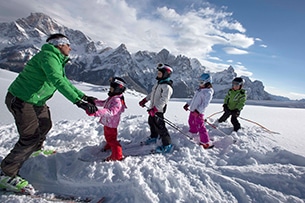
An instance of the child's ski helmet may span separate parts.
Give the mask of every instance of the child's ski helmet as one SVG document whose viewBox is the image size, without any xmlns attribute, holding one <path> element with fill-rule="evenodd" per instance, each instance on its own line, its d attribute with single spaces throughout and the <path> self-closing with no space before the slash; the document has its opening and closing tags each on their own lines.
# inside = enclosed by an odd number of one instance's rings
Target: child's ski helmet
<svg viewBox="0 0 305 203">
<path fill-rule="evenodd" d="M 243 78 L 239 77 L 237 77 L 233 79 L 232 84 L 233 85 L 238 85 L 242 87 L 243 87 L 244 83 L 245 82 Z"/>
<path fill-rule="evenodd" d="M 203 73 L 200 77 L 199 79 L 201 84 L 205 84 L 209 82 L 210 83 L 212 83 L 212 76 L 211 78 L 210 74 L 206 73 Z"/>
<path fill-rule="evenodd" d="M 162 78 L 163 79 L 169 78 L 173 71 L 171 67 L 167 64 L 164 64 L 160 63 L 159 65 L 158 63 L 157 69 L 161 72 L 162 72 L 163 75 Z"/>
<path fill-rule="evenodd" d="M 122 78 L 118 77 L 114 77 L 110 79 L 110 87 L 113 87 L 114 89 L 113 93 L 116 95 L 121 94 L 126 90 L 126 84 L 124 80 Z"/>
</svg>

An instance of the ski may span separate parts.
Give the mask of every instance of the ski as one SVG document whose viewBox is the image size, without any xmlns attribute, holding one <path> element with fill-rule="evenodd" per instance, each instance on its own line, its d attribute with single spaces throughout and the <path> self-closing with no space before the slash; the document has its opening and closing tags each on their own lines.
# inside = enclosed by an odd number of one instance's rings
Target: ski
<svg viewBox="0 0 305 203">
<path fill-rule="evenodd" d="M 60 202 L 79 203 L 90 203 L 94 200 L 91 198 L 87 197 L 83 198 L 78 196 L 72 195 L 66 195 L 50 193 L 44 193 L 30 194 L 19 192 L 10 191 L 6 190 L 2 190 L 0 193 L 2 195 L 11 195 L 26 196 L 35 199 L 42 199 L 51 202 Z M 99 199 L 98 202 L 101 203 L 105 201 L 105 197 L 103 197 Z"/>
<path fill-rule="evenodd" d="M 47 156 L 52 155 L 56 153 L 56 150 L 45 149 L 41 149 L 41 150 L 36 151 L 31 154 L 31 157 L 35 157 L 39 155 L 43 155 Z"/>
<path fill-rule="evenodd" d="M 170 152 L 162 153 L 156 152 L 155 148 L 157 147 L 154 145 L 149 145 L 133 144 L 135 145 L 130 145 L 130 147 L 126 148 L 126 146 L 122 146 L 123 150 L 124 158 L 120 161 L 122 161 L 128 157 L 138 157 L 150 155 L 154 155 L 160 154 L 162 155 L 171 154 L 176 148 L 174 145 Z M 102 152 L 104 153 L 99 153 L 94 156 L 82 158 L 83 157 L 79 157 L 78 160 L 85 162 L 112 162 L 106 159 L 109 155 L 109 153 Z"/>
</svg>

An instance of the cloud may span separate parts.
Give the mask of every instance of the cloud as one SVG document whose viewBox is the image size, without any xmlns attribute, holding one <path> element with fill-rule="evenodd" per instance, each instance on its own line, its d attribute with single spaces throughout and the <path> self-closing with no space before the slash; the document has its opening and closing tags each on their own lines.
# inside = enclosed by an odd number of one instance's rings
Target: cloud
<svg viewBox="0 0 305 203">
<path fill-rule="evenodd" d="M 254 74 L 253 73 L 248 71 L 246 67 L 244 66 L 239 62 L 238 62 L 234 65 L 234 69 L 238 76 L 245 76 L 250 77 Z"/>
<path fill-rule="evenodd" d="M 261 42 L 263 40 L 259 38 L 255 38 L 255 41 L 257 41 Z"/>
<path fill-rule="evenodd" d="M 243 50 L 232 47 L 226 47 L 222 49 L 228 54 L 237 55 L 249 54 L 248 53 L 250 52 Z"/>
<path fill-rule="evenodd" d="M 215 53 L 214 46 L 223 47 L 227 54 L 248 54 L 247 49 L 254 44 L 254 38 L 249 37 L 245 34 L 246 30 L 240 23 L 232 18 L 232 13 L 214 7 L 207 3 L 203 6 L 193 7 L 189 2 L 187 7 L 179 10 L 173 7 L 161 5 L 159 1 L 154 2 L 150 1 L 137 1 L 137 4 L 129 4 L 124 0 L 90 0 L 86 1 L 80 0 L 69 1 L 53 0 L 51 4 L 48 0 L 7 1 L 1 0 L 2 4 L 8 5 L 4 11 L 13 13 L 10 17 L 18 16 L 21 9 L 24 17 L 28 16 L 30 12 L 42 12 L 55 19 L 60 23 L 68 27 L 76 30 L 80 30 L 95 41 L 102 41 L 108 46 L 115 48 L 122 43 L 126 44 L 127 49 L 133 53 L 140 50 L 147 50 L 157 52 L 165 48 L 175 55 L 182 54 L 191 58 L 197 58 L 204 66 L 211 67 L 222 67 L 227 65 L 217 63 L 218 56 L 213 56 L 214 63 L 207 61 L 212 58 L 210 54 Z M 5 19 L 3 12 L 3 8 L 0 8 L 1 14 L 1 19 Z"/>
<path fill-rule="evenodd" d="M 221 61 L 223 60 L 218 57 L 213 57 L 209 55 L 208 54 L 207 59 L 217 61 Z"/>
</svg>

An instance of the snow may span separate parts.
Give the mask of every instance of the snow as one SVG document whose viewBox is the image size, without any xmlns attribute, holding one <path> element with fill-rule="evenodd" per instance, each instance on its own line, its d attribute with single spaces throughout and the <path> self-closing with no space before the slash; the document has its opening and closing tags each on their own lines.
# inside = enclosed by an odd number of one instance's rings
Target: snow
<svg viewBox="0 0 305 203">
<path fill-rule="evenodd" d="M 175 149 L 172 154 L 158 155 L 131 156 L 120 162 L 82 161 L 78 158 L 93 156 L 104 145 L 103 126 L 98 123 L 98 118 L 88 117 L 83 111 L 72 104 L 57 92 L 48 103 L 52 112 L 53 126 L 45 143 L 45 148 L 58 150 L 56 154 L 48 156 L 40 155 L 27 160 L 19 173 L 30 182 L 40 193 L 73 194 L 82 197 L 92 197 L 95 203 L 100 197 L 105 196 L 108 202 L 216 202 L 291 202 L 305 202 L 305 141 L 303 137 L 305 116 L 305 109 L 263 106 L 255 105 L 246 105 L 240 116 L 255 122 L 277 133 L 269 133 L 257 124 L 240 119 L 242 130 L 237 133 L 231 133 L 232 127 L 230 122 L 219 124 L 217 129 L 207 125 L 210 135 L 215 141 L 215 149 L 205 150 L 192 142 L 183 134 L 176 129 L 168 126 Z M 144 141 L 149 134 L 146 109 L 137 106 L 143 95 L 129 90 L 124 94 L 128 108 L 123 114 L 119 128 L 119 138 L 125 150 L 130 146 Z M 0 160 L 4 158 L 18 139 L 18 134 L 10 114 L 4 104 L 4 99 L 8 86 L 17 74 L 0 69 L 1 90 L 0 117 Z M 171 99 L 165 117 L 176 125 L 183 132 L 187 132 L 188 128 L 187 122 L 188 114 L 182 107 L 186 99 Z M 107 97 L 107 87 L 96 86 L 84 83 L 75 82 L 76 86 L 87 94 L 103 99 Z M 1 194 L 0 202 L 25 202 L 30 203 L 49 202 L 38 198 L 33 199 L 27 196 Z M 206 117 L 222 110 L 221 103 L 211 103 L 206 112 Z M 212 124 L 220 115 L 220 112 L 208 119 Z M 231 144 L 233 139 L 237 139 L 237 143 Z M 217 130 L 223 131 L 225 135 Z"/>
</svg>

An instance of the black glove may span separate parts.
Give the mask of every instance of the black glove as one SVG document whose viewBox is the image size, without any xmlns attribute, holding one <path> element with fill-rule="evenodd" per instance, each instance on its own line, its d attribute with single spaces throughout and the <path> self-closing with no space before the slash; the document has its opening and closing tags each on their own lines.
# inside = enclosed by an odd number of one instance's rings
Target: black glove
<svg viewBox="0 0 305 203">
<path fill-rule="evenodd" d="M 189 105 L 187 104 L 186 103 L 183 107 L 185 111 L 188 111 L 189 109 Z"/>
<path fill-rule="evenodd" d="M 228 105 L 227 104 L 223 104 L 223 109 L 225 112 L 229 111 Z"/>
<path fill-rule="evenodd" d="M 94 101 L 98 99 L 96 98 L 91 96 L 87 96 L 85 95 L 81 98 L 91 104 L 95 105 L 95 102 Z"/>
<path fill-rule="evenodd" d="M 76 103 L 75 104 L 80 108 L 84 109 L 88 114 L 92 114 L 96 112 L 98 109 L 96 106 L 90 103 L 87 103 L 80 100 L 81 101 L 79 101 Z"/>
<path fill-rule="evenodd" d="M 240 111 L 237 109 L 235 109 L 231 111 L 233 113 L 231 114 L 237 117 L 240 115 Z"/>
</svg>

